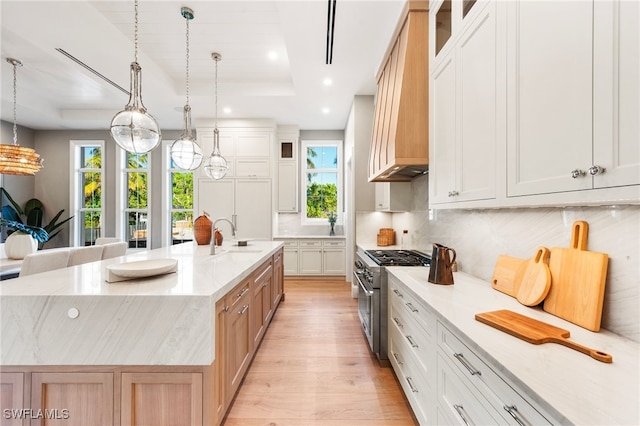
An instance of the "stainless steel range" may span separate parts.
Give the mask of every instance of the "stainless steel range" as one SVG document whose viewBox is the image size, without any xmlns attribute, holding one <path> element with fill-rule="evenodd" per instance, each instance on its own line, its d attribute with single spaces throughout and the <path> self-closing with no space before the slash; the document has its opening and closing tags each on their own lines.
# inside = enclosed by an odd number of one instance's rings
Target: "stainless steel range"
<svg viewBox="0 0 640 426">
<path fill-rule="evenodd" d="M 355 264 L 354 278 L 359 287 L 358 296 L 358 312 L 362 327 L 372 352 L 376 354 L 379 360 L 388 360 L 387 349 L 388 343 L 387 328 L 387 275 L 386 266 L 430 266 L 431 256 L 416 251 L 408 250 L 364 250 L 357 248 Z"/>
</svg>

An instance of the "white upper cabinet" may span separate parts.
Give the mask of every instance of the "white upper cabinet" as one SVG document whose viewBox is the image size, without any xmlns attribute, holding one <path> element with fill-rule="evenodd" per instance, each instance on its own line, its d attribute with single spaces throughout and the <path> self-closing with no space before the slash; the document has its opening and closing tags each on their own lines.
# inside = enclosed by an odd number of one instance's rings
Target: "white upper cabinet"
<svg viewBox="0 0 640 426">
<path fill-rule="evenodd" d="M 501 46 L 497 38 L 496 5 L 484 2 L 473 6 L 475 14 L 470 12 L 463 20 L 464 24 L 454 46 L 442 52 L 432 75 L 432 90 L 430 114 L 431 145 L 430 186 L 430 199 L 433 204 L 496 198 L 496 147 L 498 142 L 504 142 L 504 135 L 497 130 L 504 125 L 504 91 L 498 89 L 504 78 L 504 67 L 500 67 L 502 58 L 498 56 Z M 442 35 L 440 40 L 435 36 L 436 48 L 447 39 Z M 462 12 L 454 4 L 453 13 Z M 448 2 L 444 2 L 441 7 L 447 7 Z"/>
<path fill-rule="evenodd" d="M 449 0 L 433 3 L 430 17 L 432 21 L 430 117 L 430 204 L 438 208 L 457 208 L 583 205 L 622 203 L 640 203 L 640 3 L 633 1 L 529 1 L 525 0 L 470 2 Z"/>
<path fill-rule="evenodd" d="M 277 212 L 298 212 L 298 182 L 299 178 L 298 169 L 298 145 L 299 133 L 297 128 L 292 128 L 285 132 L 278 132 L 276 149 L 278 154 L 277 173 Z"/>
<path fill-rule="evenodd" d="M 591 188 L 590 178 L 572 177 L 572 171 L 586 171 L 592 164 L 593 72 L 592 68 L 593 48 L 593 3 L 586 1 L 556 1 L 552 2 L 521 1 L 508 3 L 509 40 L 508 85 L 508 196 L 538 194 Z"/>
</svg>

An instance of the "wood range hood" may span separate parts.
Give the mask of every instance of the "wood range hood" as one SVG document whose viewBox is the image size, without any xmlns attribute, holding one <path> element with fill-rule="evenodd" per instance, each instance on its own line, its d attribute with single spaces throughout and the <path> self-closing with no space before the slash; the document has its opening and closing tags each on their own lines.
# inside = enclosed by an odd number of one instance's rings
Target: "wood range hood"
<svg viewBox="0 0 640 426">
<path fill-rule="evenodd" d="M 375 105 L 375 113 L 369 157 L 369 182 L 379 182 L 409 181 L 414 177 L 427 173 L 429 161 L 428 154 L 428 10 L 428 1 L 409 0 L 405 7 L 377 75 L 377 89 Z"/>
</svg>

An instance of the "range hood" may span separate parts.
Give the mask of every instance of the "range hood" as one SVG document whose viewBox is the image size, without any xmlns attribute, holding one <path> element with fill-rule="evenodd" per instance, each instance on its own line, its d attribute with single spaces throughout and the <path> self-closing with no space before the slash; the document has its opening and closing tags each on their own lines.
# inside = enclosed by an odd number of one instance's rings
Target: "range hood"
<svg viewBox="0 0 640 426">
<path fill-rule="evenodd" d="M 408 181 L 417 176 L 427 173 L 429 161 L 428 152 L 428 1 L 408 1 L 403 12 L 377 76 L 377 89 L 374 122 L 369 157 L 369 182 L 389 182 Z"/>
</svg>

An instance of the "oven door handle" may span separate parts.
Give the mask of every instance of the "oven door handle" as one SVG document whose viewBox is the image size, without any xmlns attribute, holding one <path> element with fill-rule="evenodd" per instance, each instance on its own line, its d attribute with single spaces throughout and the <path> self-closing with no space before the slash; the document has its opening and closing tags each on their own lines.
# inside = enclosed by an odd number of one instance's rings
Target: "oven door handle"
<svg viewBox="0 0 640 426">
<path fill-rule="evenodd" d="M 360 287 L 362 288 L 364 292 L 367 297 L 371 297 L 374 295 L 374 291 L 366 286 L 360 278 L 356 273 L 354 270 L 353 274 Z"/>
</svg>

